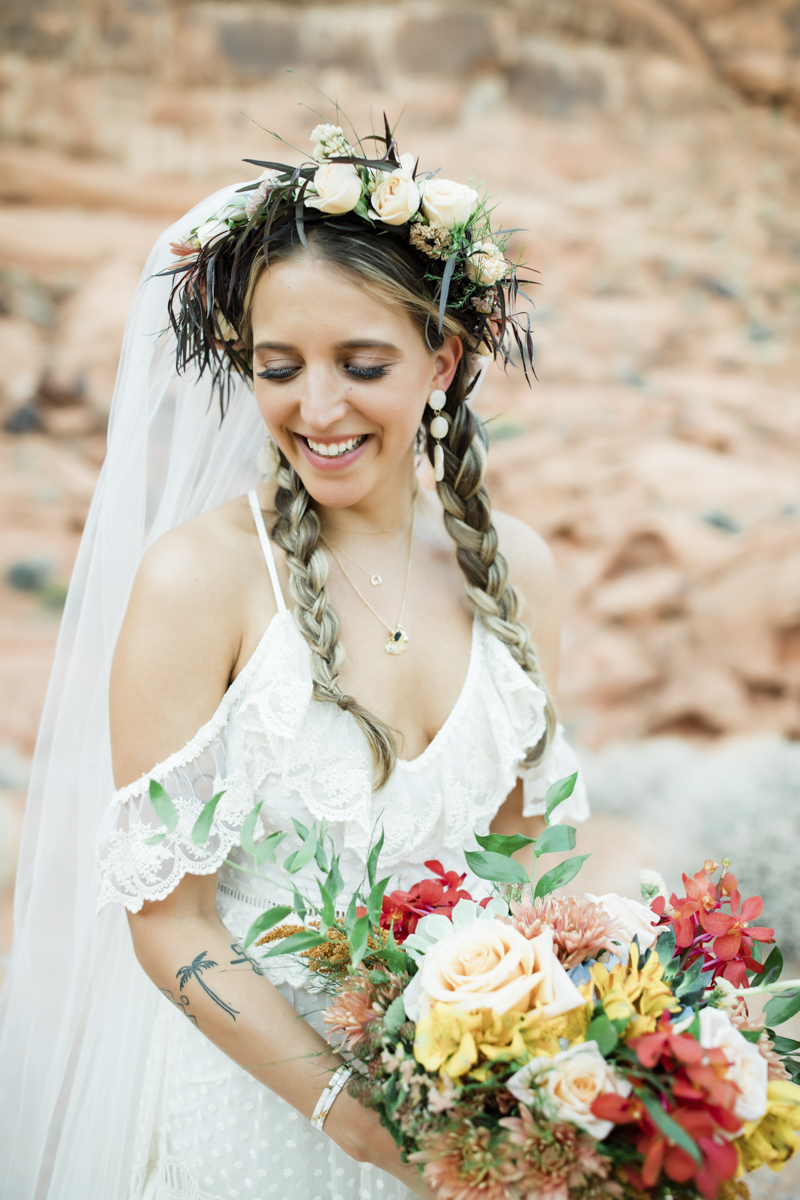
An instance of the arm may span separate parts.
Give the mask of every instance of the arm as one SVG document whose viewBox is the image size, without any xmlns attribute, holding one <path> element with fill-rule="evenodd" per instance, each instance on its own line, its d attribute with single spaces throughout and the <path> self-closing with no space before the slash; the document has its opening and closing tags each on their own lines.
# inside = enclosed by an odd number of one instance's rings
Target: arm
<svg viewBox="0 0 800 1200">
<path fill-rule="evenodd" d="M 242 559 L 230 530 L 218 529 L 211 514 L 172 532 L 153 546 L 139 570 L 114 659 L 111 682 L 111 733 L 116 782 L 124 786 L 186 743 L 215 711 L 249 642 L 248 626 L 265 627 L 272 613 L 268 608 L 254 616 L 244 608 L 250 595 L 267 596 L 260 573 L 253 589 L 246 554 Z M 162 993 L 225 1053 L 308 1118 L 339 1059 L 242 951 L 216 913 L 216 875 L 186 875 L 163 901 L 146 902 L 139 913 L 128 916 L 137 960 Z M 349 1155 L 393 1173 L 408 1188 L 423 1194 L 419 1170 L 402 1164 L 396 1146 L 374 1112 L 365 1109 L 344 1091 L 337 1097 L 324 1129 Z M 263 560 L 255 556 L 256 569 L 263 572 Z"/>
</svg>

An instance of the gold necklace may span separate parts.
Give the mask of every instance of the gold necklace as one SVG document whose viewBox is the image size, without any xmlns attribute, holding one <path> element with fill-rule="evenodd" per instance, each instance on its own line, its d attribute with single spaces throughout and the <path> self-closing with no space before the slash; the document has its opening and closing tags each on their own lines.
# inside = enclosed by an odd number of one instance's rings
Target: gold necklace
<svg viewBox="0 0 800 1200">
<path fill-rule="evenodd" d="M 331 529 L 336 531 L 361 535 L 370 535 L 374 536 L 378 534 L 392 532 L 400 526 L 405 521 L 415 504 L 419 489 L 417 488 L 409 508 L 398 521 L 393 526 L 375 531 L 373 530 L 357 530 L 344 527 L 339 527 L 326 522 L 327 528 Z"/>
<path fill-rule="evenodd" d="M 381 585 L 383 581 L 381 572 L 371 572 L 359 563 L 347 552 L 343 548 L 339 547 L 338 552 L 342 554 L 360 570 L 369 576 L 371 585 L 376 587 Z M 381 571 L 385 571 L 390 564 L 394 561 L 402 545 L 402 538 L 389 558 L 385 563 Z M 326 540 L 326 543 L 333 552 L 333 548 Z"/>
<path fill-rule="evenodd" d="M 320 538 L 330 551 L 347 581 L 362 601 L 389 633 L 389 637 L 384 647 L 386 653 L 392 655 L 399 655 L 404 653 L 410 640 L 407 631 L 403 628 L 402 623 L 408 592 L 411 572 L 413 541 L 416 515 L 416 495 L 411 507 L 412 517 L 409 544 L 408 561 L 403 595 L 400 612 L 396 623 L 394 627 L 388 624 L 362 593 L 348 573 L 336 552 L 324 536 L 320 533 Z"/>
</svg>

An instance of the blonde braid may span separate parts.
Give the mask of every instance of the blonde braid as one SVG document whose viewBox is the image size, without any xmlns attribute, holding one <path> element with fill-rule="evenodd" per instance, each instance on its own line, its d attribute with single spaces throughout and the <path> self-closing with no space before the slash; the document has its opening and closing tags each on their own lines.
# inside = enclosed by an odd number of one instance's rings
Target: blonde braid
<svg viewBox="0 0 800 1200">
<path fill-rule="evenodd" d="M 492 522 L 490 497 L 484 483 L 486 450 L 478 424 L 468 405 L 449 396 L 444 411 L 450 422 L 449 434 L 442 442 L 444 453 L 444 479 L 436 485 L 444 510 L 445 526 L 456 544 L 458 561 L 466 578 L 466 591 L 482 622 L 497 638 L 507 645 L 516 662 L 544 692 L 547 699 L 545 710 L 546 730 L 538 744 L 527 749 L 525 764 L 531 767 L 541 760 L 555 731 L 556 714 L 539 665 L 538 656 L 527 628 L 518 618 L 520 604 L 516 590 L 508 581 L 507 562 L 498 548 L 498 534 Z M 460 371 L 449 391 L 463 392 Z M 432 462 L 435 441 L 427 433 L 428 454 Z M 424 420 L 426 431 L 431 418 L 431 410 L 426 408 Z"/>
<path fill-rule="evenodd" d="M 339 687 L 338 679 L 345 657 L 344 645 L 340 640 L 340 621 L 329 603 L 325 585 L 329 566 L 327 557 L 318 544 L 320 525 L 318 515 L 310 505 L 310 497 L 299 475 L 282 455 L 278 472 L 275 505 L 278 515 L 271 531 L 272 539 L 284 549 L 290 573 L 290 590 L 295 603 L 294 618 L 311 650 L 311 667 L 314 699 L 335 704 L 352 716 L 366 737 L 373 760 L 376 790 L 382 788 L 389 779 L 397 759 L 396 741 L 390 728 Z"/>
</svg>

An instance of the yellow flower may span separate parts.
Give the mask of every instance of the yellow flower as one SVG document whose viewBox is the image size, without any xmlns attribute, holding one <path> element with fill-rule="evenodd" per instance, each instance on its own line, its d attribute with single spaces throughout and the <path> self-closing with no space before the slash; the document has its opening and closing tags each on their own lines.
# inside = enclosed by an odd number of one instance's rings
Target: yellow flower
<svg viewBox="0 0 800 1200">
<path fill-rule="evenodd" d="M 597 964 L 589 969 L 598 997 L 610 1021 L 625 1020 L 629 1022 L 624 1037 L 629 1038 L 655 1031 L 658 1019 L 664 1011 L 678 1011 L 681 1007 L 663 978 L 664 968 L 656 954 L 652 953 L 643 968 L 639 970 L 639 954 L 636 944 L 631 943 L 629 963 L 616 965 L 610 972 L 603 964 Z"/>
<path fill-rule="evenodd" d="M 441 1071 L 454 1079 L 466 1073 L 479 1060 L 473 1032 L 481 1026 L 480 1014 L 466 1014 L 445 1003 L 439 1002 L 431 1006 L 430 1012 L 417 1023 L 414 1045 L 414 1056 L 428 1072 Z"/>
<path fill-rule="evenodd" d="M 800 1148 L 800 1139 L 795 1131 L 800 1130 L 800 1086 L 785 1080 L 769 1082 L 767 1113 L 757 1121 L 745 1123 L 743 1133 L 733 1142 L 739 1154 L 738 1176 L 754 1170 L 765 1164 L 774 1172 L 781 1172 L 786 1163 Z"/>
</svg>

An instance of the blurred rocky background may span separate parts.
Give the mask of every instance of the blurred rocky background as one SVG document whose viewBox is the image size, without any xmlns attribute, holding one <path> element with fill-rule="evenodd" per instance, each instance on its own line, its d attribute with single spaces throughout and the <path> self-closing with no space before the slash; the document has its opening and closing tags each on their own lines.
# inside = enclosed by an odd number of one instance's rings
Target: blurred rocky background
<svg viewBox="0 0 800 1200">
<path fill-rule="evenodd" d="M 606 857 L 587 868 L 587 886 L 635 890 L 639 864 L 694 871 L 708 854 L 733 853 L 745 887 L 768 894 L 769 909 L 800 959 L 800 919 L 793 910 L 800 827 L 800 6 L 797 0 L 395 0 L 371 3 L 276 3 L 162 0 L 4 0 L 0 4 L 0 326 L 0 874 L 8 896 L 27 772 L 69 574 L 104 451 L 104 434 L 125 318 L 147 251 L 160 230 L 215 187 L 249 175 L 240 159 L 276 155 L 272 128 L 306 151 L 310 129 L 335 96 L 358 127 L 400 117 L 400 144 L 449 177 L 484 181 L 503 194 L 500 216 L 539 273 L 534 319 L 539 381 L 528 390 L 515 370 L 490 372 L 479 405 L 492 437 L 490 480 L 497 504 L 528 519 L 548 538 L 559 563 L 564 602 L 563 715 L 582 751 L 598 814 L 582 838 Z"/>
</svg>

